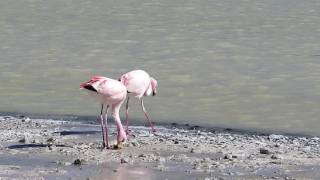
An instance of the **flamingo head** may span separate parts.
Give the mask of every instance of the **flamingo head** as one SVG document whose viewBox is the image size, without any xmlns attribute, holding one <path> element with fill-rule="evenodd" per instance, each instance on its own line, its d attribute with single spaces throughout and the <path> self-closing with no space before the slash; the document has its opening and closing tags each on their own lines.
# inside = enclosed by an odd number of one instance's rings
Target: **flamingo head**
<svg viewBox="0 0 320 180">
<path fill-rule="evenodd" d="M 103 79 L 103 77 L 99 76 L 95 76 L 93 77 L 88 81 L 80 84 L 80 89 L 85 89 L 90 91 L 94 91 L 97 92 L 98 87 L 101 83 L 101 82 Z"/>
<path fill-rule="evenodd" d="M 158 85 L 157 80 L 155 80 L 152 76 L 151 78 L 151 82 L 152 94 L 154 97 L 157 93 L 157 89 Z"/>
</svg>

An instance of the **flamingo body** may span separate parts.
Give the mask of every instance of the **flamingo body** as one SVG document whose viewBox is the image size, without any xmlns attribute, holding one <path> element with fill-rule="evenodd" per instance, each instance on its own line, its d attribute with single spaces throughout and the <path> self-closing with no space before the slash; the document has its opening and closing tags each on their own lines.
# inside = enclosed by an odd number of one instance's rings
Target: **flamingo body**
<svg viewBox="0 0 320 180">
<path fill-rule="evenodd" d="M 101 122 L 103 138 L 103 143 L 104 147 L 109 148 L 108 138 L 107 121 L 107 113 L 110 105 L 112 109 L 112 115 L 116 123 L 118 133 L 117 140 L 118 146 L 127 139 L 127 138 L 120 120 L 119 111 L 122 104 L 125 100 L 127 93 L 127 89 L 123 84 L 116 80 L 101 76 L 94 76 L 87 82 L 80 84 L 80 89 L 84 89 L 100 103 L 102 107 L 101 108 L 100 118 Z M 106 107 L 104 112 L 104 107 Z"/>
<path fill-rule="evenodd" d="M 94 97 L 99 103 L 103 104 L 107 104 L 111 105 L 122 100 L 126 97 L 127 92 L 126 88 L 123 84 L 118 81 L 106 77 L 98 76 L 94 76 L 92 79 L 87 82 L 81 84 L 80 87 L 82 89 L 86 89 L 90 95 Z"/>
<path fill-rule="evenodd" d="M 155 131 L 152 123 L 148 115 L 144 106 L 143 99 L 144 96 L 156 95 L 157 91 L 157 87 L 158 85 L 157 81 L 146 72 L 143 70 L 134 70 L 129 72 L 122 75 L 119 80 L 125 85 L 130 96 L 134 96 L 136 98 L 140 99 L 141 103 L 142 109 L 150 125 L 153 132 Z M 128 119 L 129 99 L 129 95 L 127 99 L 126 109 L 126 113 L 127 131 L 128 129 Z"/>
<path fill-rule="evenodd" d="M 126 87 L 128 92 L 132 94 L 135 97 L 140 99 L 141 98 L 144 96 L 149 96 L 152 94 L 153 90 L 151 82 L 152 81 L 156 82 L 153 78 L 149 76 L 149 74 L 142 70 L 133 70 L 135 71 L 131 71 L 121 76 L 120 80 Z"/>
</svg>

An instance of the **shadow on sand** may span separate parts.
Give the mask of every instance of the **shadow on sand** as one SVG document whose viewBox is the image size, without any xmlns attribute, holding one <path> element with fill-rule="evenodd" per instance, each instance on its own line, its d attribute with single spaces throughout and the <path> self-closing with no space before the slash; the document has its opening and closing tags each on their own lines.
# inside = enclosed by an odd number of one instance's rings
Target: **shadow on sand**
<svg viewBox="0 0 320 180">
<path fill-rule="evenodd" d="M 12 149 L 16 149 L 29 148 L 34 148 L 49 147 L 53 145 L 51 144 L 18 144 L 14 145 L 11 145 L 6 148 Z M 57 147 L 70 147 L 71 149 L 71 146 L 61 145 L 54 145 Z"/>
<path fill-rule="evenodd" d="M 100 131 L 61 131 L 59 132 L 55 132 L 53 133 L 58 133 L 62 136 L 73 135 L 85 135 L 94 134 L 98 134 L 102 132 Z"/>
</svg>

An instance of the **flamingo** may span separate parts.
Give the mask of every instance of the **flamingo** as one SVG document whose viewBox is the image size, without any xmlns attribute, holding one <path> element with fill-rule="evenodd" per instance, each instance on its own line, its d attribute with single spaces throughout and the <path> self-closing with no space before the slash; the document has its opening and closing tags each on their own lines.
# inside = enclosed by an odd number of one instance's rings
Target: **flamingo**
<svg viewBox="0 0 320 180">
<path fill-rule="evenodd" d="M 122 144 L 127 138 L 126 134 L 120 120 L 119 111 L 121 106 L 126 98 L 127 92 L 126 88 L 123 84 L 116 80 L 101 76 L 93 76 L 88 82 L 80 83 L 80 88 L 85 90 L 98 101 L 101 105 L 100 117 L 100 121 L 102 129 L 103 145 L 104 148 L 108 149 L 110 148 L 108 140 L 107 117 L 108 109 L 111 105 L 112 112 L 112 116 L 116 122 L 117 130 L 117 144 L 114 148 L 122 148 Z"/>
<path fill-rule="evenodd" d="M 152 133 L 153 132 L 155 132 L 154 126 L 152 121 L 150 119 L 149 115 L 148 115 L 145 107 L 144 106 L 143 97 L 146 96 L 151 96 L 149 95 L 155 96 L 157 92 L 157 88 L 158 84 L 156 80 L 143 70 L 134 70 L 129 72 L 122 75 L 119 80 L 120 81 L 126 86 L 128 94 L 126 105 L 126 130 L 127 134 L 129 132 L 128 125 L 128 118 L 129 102 L 130 96 L 132 96 L 139 99 L 141 104 L 142 110 L 146 118 L 150 125 Z"/>
</svg>

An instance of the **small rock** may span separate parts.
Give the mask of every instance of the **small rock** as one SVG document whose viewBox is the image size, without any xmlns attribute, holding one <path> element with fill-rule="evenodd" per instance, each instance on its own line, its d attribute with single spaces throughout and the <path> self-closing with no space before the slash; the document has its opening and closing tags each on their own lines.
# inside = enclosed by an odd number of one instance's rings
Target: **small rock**
<svg viewBox="0 0 320 180">
<path fill-rule="evenodd" d="M 200 128 L 200 126 L 193 126 L 188 129 L 192 130 L 196 130 Z"/>
<path fill-rule="evenodd" d="M 50 145 L 49 147 L 52 149 L 50 150 L 57 151 L 57 146 L 55 145 Z"/>
<path fill-rule="evenodd" d="M 138 157 L 146 157 L 146 155 L 145 154 L 142 154 L 138 155 Z"/>
<path fill-rule="evenodd" d="M 21 139 L 17 142 L 22 143 L 26 143 L 26 138 L 25 137 Z"/>
<path fill-rule="evenodd" d="M 166 169 L 166 167 L 162 164 L 160 164 L 156 166 L 157 169 L 161 171 L 165 171 Z"/>
<path fill-rule="evenodd" d="M 113 172 L 118 172 L 118 170 L 116 169 L 114 169 Z"/>
<path fill-rule="evenodd" d="M 200 170 L 201 168 L 200 164 L 198 163 L 194 163 L 192 169 L 196 170 Z"/>
<path fill-rule="evenodd" d="M 31 119 L 28 117 L 24 117 L 22 120 L 22 122 L 26 122 L 27 123 L 31 122 Z"/>
<path fill-rule="evenodd" d="M 83 160 L 77 159 L 73 162 L 73 165 L 80 166 L 83 164 Z"/>
<path fill-rule="evenodd" d="M 67 162 L 62 163 L 66 166 L 69 166 L 73 163 Z"/>
<path fill-rule="evenodd" d="M 294 139 L 292 142 L 294 146 L 300 146 L 300 143 L 298 139 Z"/>
<path fill-rule="evenodd" d="M 232 160 L 232 156 L 230 154 L 226 154 L 228 155 L 225 155 L 223 159 L 225 159 Z"/>
<path fill-rule="evenodd" d="M 276 143 L 274 147 L 278 147 L 277 148 L 281 146 L 281 145 L 277 143 L 277 145 Z"/>
<path fill-rule="evenodd" d="M 264 148 L 260 148 L 260 154 L 271 154 L 271 152 L 267 149 Z"/>
<path fill-rule="evenodd" d="M 47 139 L 47 143 L 53 143 L 54 141 L 55 140 L 51 137 L 52 138 Z"/>
<path fill-rule="evenodd" d="M 160 157 L 156 160 L 161 164 L 162 164 L 166 162 L 166 159 L 164 157 Z"/>
<path fill-rule="evenodd" d="M 135 142 L 131 142 L 131 145 L 135 147 L 139 146 L 139 143 Z"/>
<path fill-rule="evenodd" d="M 123 158 L 121 158 L 120 162 L 121 164 L 128 163 L 128 160 L 127 160 Z"/>
<path fill-rule="evenodd" d="M 281 162 L 279 161 L 272 161 L 269 163 L 274 164 L 281 164 Z"/>
<path fill-rule="evenodd" d="M 268 136 L 269 140 L 277 140 L 282 139 L 285 137 L 282 135 L 271 134 L 270 136 L 269 134 L 269 138 Z"/>
<path fill-rule="evenodd" d="M 282 159 L 282 157 L 278 155 L 274 154 L 271 156 L 271 159 Z"/>
</svg>

